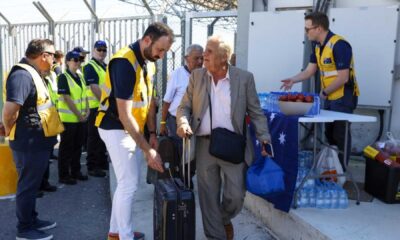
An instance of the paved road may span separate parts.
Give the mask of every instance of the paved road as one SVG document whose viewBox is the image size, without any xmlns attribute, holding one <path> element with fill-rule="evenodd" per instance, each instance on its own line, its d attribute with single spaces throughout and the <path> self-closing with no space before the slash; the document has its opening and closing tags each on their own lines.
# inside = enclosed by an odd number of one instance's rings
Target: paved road
<svg viewBox="0 0 400 240">
<path fill-rule="evenodd" d="M 84 182 L 80 182 L 76 185 L 70 186 L 57 184 L 58 188 L 57 192 L 51 193 L 46 193 L 43 198 L 38 199 L 37 204 L 40 219 L 52 220 L 56 221 L 58 225 L 55 229 L 49 231 L 54 235 L 54 239 L 59 240 L 102 240 L 106 239 L 108 230 L 111 205 L 109 189 L 109 178 L 98 178 L 90 177 L 88 181 Z M 0 200 L 0 240 L 14 240 L 16 232 L 15 200 Z M 52 184 L 58 183 L 57 170 L 57 161 L 51 164 L 51 175 L 50 180 Z M 86 166 L 81 167 L 86 171 Z"/>
<path fill-rule="evenodd" d="M 58 227 L 50 231 L 54 236 L 54 240 L 105 240 L 108 232 L 110 211 L 111 207 L 109 178 L 98 178 L 90 177 L 88 181 L 79 183 L 73 186 L 62 185 L 58 185 L 58 191 L 54 193 L 48 193 L 42 198 L 37 200 L 37 207 L 40 218 L 57 221 Z M 150 185 L 145 182 L 146 168 L 143 162 L 142 167 L 142 179 L 134 201 L 134 207 L 133 212 L 136 219 L 135 223 L 137 230 L 145 233 L 147 240 L 153 239 L 153 185 Z M 235 240 L 274 240 L 267 228 L 247 210 L 243 209 L 242 211 L 233 221 L 235 229 Z M 15 200 L 0 200 L 0 240 L 14 240 L 16 232 Z M 204 235 L 197 195 L 197 190 L 195 187 L 196 201 L 196 240 L 206 240 Z M 51 164 L 51 183 L 57 183 L 57 161 Z M 115 182 L 112 181 L 111 187 L 115 188 Z M 84 164 L 82 169 L 86 170 Z"/>
</svg>

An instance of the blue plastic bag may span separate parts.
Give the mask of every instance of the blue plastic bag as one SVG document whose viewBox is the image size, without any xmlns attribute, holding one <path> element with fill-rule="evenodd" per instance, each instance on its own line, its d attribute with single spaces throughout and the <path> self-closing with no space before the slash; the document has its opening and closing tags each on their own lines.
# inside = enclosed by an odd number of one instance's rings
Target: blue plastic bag
<svg viewBox="0 0 400 240">
<path fill-rule="evenodd" d="M 247 190 L 252 193 L 257 195 L 264 196 L 272 195 L 286 191 L 285 190 L 284 173 L 281 167 L 273 161 L 273 159 L 269 157 L 264 157 L 260 156 L 250 167 L 247 172 L 246 182 Z"/>
</svg>

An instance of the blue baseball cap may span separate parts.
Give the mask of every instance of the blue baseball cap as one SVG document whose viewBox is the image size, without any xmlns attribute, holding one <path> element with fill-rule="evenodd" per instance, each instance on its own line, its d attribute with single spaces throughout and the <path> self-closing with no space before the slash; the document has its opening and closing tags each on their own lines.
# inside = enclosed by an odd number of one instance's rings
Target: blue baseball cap
<svg viewBox="0 0 400 240">
<path fill-rule="evenodd" d="M 102 40 L 99 40 L 95 42 L 94 47 L 94 48 L 98 49 L 96 48 L 107 48 L 107 44 L 106 42 Z"/>
<path fill-rule="evenodd" d="M 87 50 L 86 50 L 81 46 L 77 46 L 79 47 L 75 47 L 72 51 L 74 51 L 80 53 L 86 53 L 86 54 L 91 52 Z"/>
<path fill-rule="evenodd" d="M 80 53 L 76 51 L 71 51 L 67 53 L 66 56 L 66 61 L 71 61 L 69 60 L 76 58 L 74 59 L 79 59 L 80 57 Z"/>
</svg>

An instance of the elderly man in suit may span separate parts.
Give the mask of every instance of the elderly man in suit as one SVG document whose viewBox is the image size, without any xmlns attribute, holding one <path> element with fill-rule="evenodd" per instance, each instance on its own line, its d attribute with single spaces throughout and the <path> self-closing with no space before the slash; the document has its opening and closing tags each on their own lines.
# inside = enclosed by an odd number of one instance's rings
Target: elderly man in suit
<svg viewBox="0 0 400 240">
<path fill-rule="evenodd" d="M 180 137 L 186 137 L 193 134 L 196 136 L 196 145 L 195 149 L 198 178 L 198 188 L 201 211 L 205 234 L 208 239 L 228 240 L 233 239 L 234 232 L 231 220 L 241 211 L 245 195 L 245 173 L 253 158 L 252 148 L 248 133 L 244 128 L 245 114 L 247 113 L 255 125 L 258 140 L 265 144 L 271 141 L 267 125 L 267 121 L 261 109 L 256 91 L 254 79 L 251 73 L 229 65 L 228 61 L 232 50 L 220 37 L 213 36 L 208 39 L 205 51 L 203 55 L 205 68 L 194 70 L 191 74 L 188 87 L 177 112 L 177 132 Z M 247 138 L 245 161 L 238 164 L 234 164 L 215 157 L 209 153 L 211 127 L 210 116 L 210 103 L 212 107 L 212 129 L 222 127 L 241 135 L 246 134 Z"/>
</svg>

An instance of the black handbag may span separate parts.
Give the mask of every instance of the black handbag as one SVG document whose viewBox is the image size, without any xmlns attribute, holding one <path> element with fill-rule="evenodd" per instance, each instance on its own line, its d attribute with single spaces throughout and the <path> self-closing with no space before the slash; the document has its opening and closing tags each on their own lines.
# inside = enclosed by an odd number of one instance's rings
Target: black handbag
<svg viewBox="0 0 400 240">
<path fill-rule="evenodd" d="M 211 131 L 209 149 L 209 153 L 214 156 L 222 160 L 235 164 L 239 164 L 245 161 L 246 134 L 242 135 L 236 133 L 225 128 L 217 127 L 219 128 L 212 129 L 212 109 L 210 95 L 208 95 L 210 104 L 210 127 Z M 245 132 L 245 123 L 244 121 L 244 134 Z"/>
</svg>

